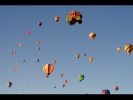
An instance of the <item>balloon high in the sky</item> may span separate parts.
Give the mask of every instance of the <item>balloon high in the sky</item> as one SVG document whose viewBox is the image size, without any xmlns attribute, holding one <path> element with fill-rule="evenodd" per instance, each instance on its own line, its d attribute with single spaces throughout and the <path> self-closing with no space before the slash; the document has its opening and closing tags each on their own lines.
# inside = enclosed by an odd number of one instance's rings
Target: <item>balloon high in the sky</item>
<svg viewBox="0 0 133 100">
<path fill-rule="evenodd" d="M 23 63 L 27 61 L 25 60 L 23 60 Z"/>
<path fill-rule="evenodd" d="M 42 26 L 42 22 L 39 21 L 38 24 L 38 26 Z"/>
<path fill-rule="evenodd" d="M 38 47 L 37 50 L 40 50 L 40 47 Z"/>
<path fill-rule="evenodd" d="M 94 32 L 90 32 L 89 37 L 92 41 L 93 40 L 96 38 L 96 33 Z"/>
<path fill-rule="evenodd" d="M 32 33 L 29 31 L 27 31 L 26 34 L 29 35 Z"/>
<path fill-rule="evenodd" d="M 84 80 L 84 78 L 85 78 L 83 74 L 80 74 L 79 76 L 79 80 L 80 82 Z"/>
<path fill-rule="evenodd" d="M 65 84 L 63 84 L 62 87 L 65 87 Z"/>
<path fill-rule="evenodd" d="M 120 52 L 122 51 L 122 48 L 121 47 L 117 47 L 117 51 Z"/>
<path fill-rule="evenodd" d="M 59 17 L 61 16 L 55 16 L 54 19 L 56 22 L 59 22 L 61 18 Z"/>
<path fill-rule="evenodd" d="M 110 94 L 110 90 L 106 89 L 105 89 L 101 91 L 101 94 Z"/>
<path fill-rule="evenodd" d="M 61 73 L 61 79 L 63 77 L 63 73 Z"/>
<path fill-rule="evenodd" d="M 73 11 L 69 12 L 66 18 L 66 20 L 69 25 L 74 25 L 77 21 L 80 25 L 82 22 L 82 16 L 80 12 L 76 11 Z"/>
<path fill-rule="evenodd" d="M 89 62 L 93 62 L 94 58 L 95 57 L 90 56 L 89 58 Z"/>
<path fill-rule="evenodd" d="M 12 86 L 12 82 L 9 81 L 7 84 L 8 87 L 10 88 Z"/>
<path fill-rule="evenodd" d="M 52 63 L 53 63 L 53 66 L 56 62 L 55 58 Z"/>
<path fill-rule="evenodd" d="M 46 75 L 47 79 L 49 76 L 50 75 L 51 75 L 54 70 L 54 68 L 53 64 L 46 64 L 44 65 L 43 66 L 43 71 Z"/>
<path fill-rule="evenodd" d="M 23 46 L 21 42 L 19 45 L 19 47 L 22 47 Z"/>
<path fill-rule="evenodd" d="M 67 84 L 68 84 L 68 80 L 63 81 Z"/>
<path fill-rule="evenodd" d="M 54 86 L 53 84 L 53 88 L 56 88 L 55 84 Z"/>
<path fill-rule="evenodd" d="M 40 41 L 36 41 L 36 42 L 37 47 L 40 43 Z"/>
<path fill-rule="evenodd" d="M 83 56 L 86 56 L 87 55 L 86 52 L 83 52 Z"/>
<path fill-rule="evenodd" d="M 41 60 L 38 58 L 37 61 L 38 62 Z"/>
<path fill-rule="evenodd" d="M 10 53 L 13 55 L 17 54 L 16 53 L 16 51 L 14 50 Z"/>
<path fill-rule="evenodd" d="M 80 58 L 80 54 L 78 52 L 76 55 L 77 60 L 78 59 Z"/>
<path fill-rule="evenodd" d="M 131 44 L 126 44 L 124 47 L 126 53 L 130 55 L 132 53 L 133 49 L 133 45 Z"/>
</svg>

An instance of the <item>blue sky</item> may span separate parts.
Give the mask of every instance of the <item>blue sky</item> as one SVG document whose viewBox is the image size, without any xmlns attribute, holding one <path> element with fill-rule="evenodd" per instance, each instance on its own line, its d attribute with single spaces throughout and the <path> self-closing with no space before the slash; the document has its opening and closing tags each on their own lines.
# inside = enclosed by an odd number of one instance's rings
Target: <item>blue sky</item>
<svg viewBox="0 0 133 100">
<path fill-rule="evenodd" d="M 117 84 L 120 88 L 117 93 L 122 94 L 132 94 L 133 92 L 132 85 L 133 87 L 133 82 L 132 78 L 133 74 L 133 60 L 133 55 L 128 56 L 124 51 L 123 46 L 128 43 L 133 43 L 132 36 L 133 38 L 133 6 L 101 6 L 103 5 L 95 6 L 81 6 L 77 5 L 65 6 L 52 6 L 45 6 L 21 6 L 0 6 L 0 14 L 1 12 L 0 21 L 0 81 L 0 94 L 34 94 L 38 93 L 49 94 L 87 94 L 85 93 L 94 94 L 100 94 L 101 90 L 105 89 L 109 89 L 112 94 L 117 94 L 113 87 Z M 76 23 L 75 26 L 68 25 L 65 19 L 68 12 L 74 10 L 79 11 L 83 17 L 83 23 L 81 24 Z M 53 59 L 56 59 L 55 69 L 48 80 L 42 70 L 43 64 L 51 63 Z M 97 36 L 94 41 L 88 40 L 88 34 L 91 32 L 96 32 Z M 81 82 L 79 82 L 78 79 L 79 74 L 85 74 L 85 79 Z M 40 40 L 40 51 L 37 51 L 35 41 Z M 10 89 L 5 85 L 8 81 L 12 81 L 13 85 Z M 61 20 L 58 23 L 54 21 L 54 16 L 60 16 Z M 76 52 L 81 54 L 80 60 L 76 60 L 75 56 Z M 94 56 L 94 60 L 91 64 L 88 60 L 89 56 Z M 19 66 L 14 73 L 13 68 L 17 62 L 21 66 Z M 63 88 L 62 85 L 65 79 L 70 83 Z M 122 52 L 118 53 L 116 50 L 117 46 L 122 47 Z M 37 25 L 38 21 L 44 22 L 41 28 Z M 12 50 L 16 50 L 16 55 L 12 56 L 11 53 Z M 82 56 L 83 50 L 87 53 L 86 57 Z M 32 32 L 29 36 L 25 34 L 28 31 Z M 19 48 L 19 43 L 23 44 L 23 48 Z M 60 73 L 64 73 L 63 78 L 60 78 Z M 41 60 L 38 64 L 36 61 L 38 58 Z M 45 53 L 48 52 L 48 56 L 46 58 Z M 26 61 L 25 63 L 21 62 L 25 59 Z M 55 84 L 56 88 L 51 87 Z M 27 83 L 29 84 L 27 87 Z"/>
</svg>

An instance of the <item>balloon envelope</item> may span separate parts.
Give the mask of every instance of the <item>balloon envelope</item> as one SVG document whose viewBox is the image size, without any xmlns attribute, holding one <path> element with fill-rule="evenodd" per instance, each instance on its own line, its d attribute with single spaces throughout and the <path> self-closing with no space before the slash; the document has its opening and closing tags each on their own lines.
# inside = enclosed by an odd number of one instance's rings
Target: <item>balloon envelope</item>
<svg viewBox="0 0 133 100">
<path fill-rule="evenodd" d="M 45 64 L 43 67 L 43 71 L 46 75 L 47 79 L 49 75 L 54 71 L 54 67 L 53 64 Z"/>
</svg>

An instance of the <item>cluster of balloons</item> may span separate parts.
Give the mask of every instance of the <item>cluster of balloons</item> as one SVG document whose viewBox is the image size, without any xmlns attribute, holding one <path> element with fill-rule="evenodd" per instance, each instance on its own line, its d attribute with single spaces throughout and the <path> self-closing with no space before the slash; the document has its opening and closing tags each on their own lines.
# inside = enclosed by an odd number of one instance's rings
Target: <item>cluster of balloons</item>
<svg viewBox="0 0 133 100">
<path fill-rule="evenodd" d="M 110 94 L 110 90 L 106 89 L 105 89 L 101 91 L 101 94 L 105 95 Z"/>
<path fill-rule="evenodd" d="M 82 22 L 82 14 L 81 16 L 80 12 L 76 11 L 72 11 L 70 12 L 69 12 L 66 18 L 66 20 L 69 25 L 74 25 L 77 21 L 80 25 Z"/>
<path fill-rule="evenodd" d="M 101 91 L 101 94 L 106 94 L 104 95 L 109 94 L 110 94 L 110 90 L 109 89 L 105 89 Z M 119 90 L 119 86 L 116 85 L 114 88 L 115 91 L 117 92 Z"/>
<path fill-rule="evenodd" d="M 132 53 L 133 49 L 133 45 L 131 44 L 125 44 L 124 47 L 125 52 L 129 55 Z M 122 48 L 121 47 L 117 47 L 117 51 L 120 52 L 122 51 Z"/>
</svg>

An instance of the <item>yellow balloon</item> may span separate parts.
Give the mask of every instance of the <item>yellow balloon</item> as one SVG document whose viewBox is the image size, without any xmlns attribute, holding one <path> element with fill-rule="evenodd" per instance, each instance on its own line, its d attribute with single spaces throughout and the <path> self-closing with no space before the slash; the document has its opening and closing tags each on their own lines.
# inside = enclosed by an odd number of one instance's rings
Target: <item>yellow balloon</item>
<svg viewBox="0 0 133 100">
<path fill-rule="evenodd" d="M 125 51 L 127 54 L 131 54 L 133 50 L 133 45 L 131 44 L 126 44 L 124 47 Z"/>
<path fill-rule="evenodd" d="M 95 57 L 90 56 L 89 58 L 89 62 L 93 62 L 94 58 Z"/>
<path fill-rule="evenodd" d="M 54 67 L 53 64 L 44 64 L 43 67 L 43 71 L 46 75 L 47 79 L 49 75 L 54 71 Z"/>
<path fill-rule="evenodd" d="M 121 47 L 117 47 L 117 51 L 120 52 L 121 52 L 122 48 Z"/>
</svg>

